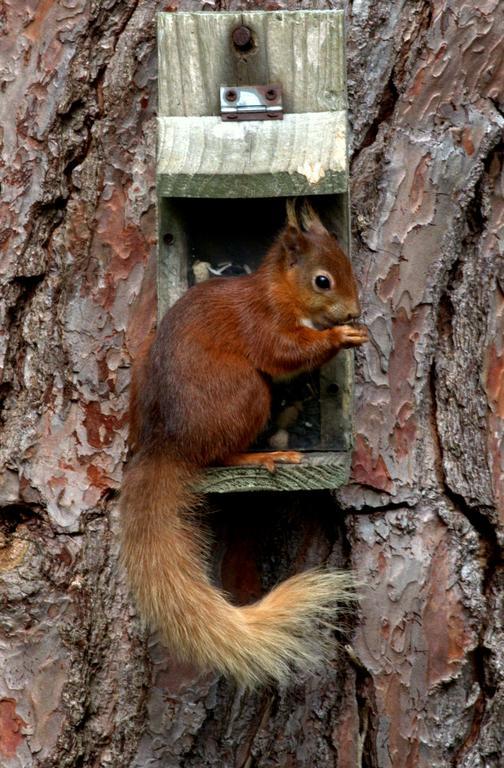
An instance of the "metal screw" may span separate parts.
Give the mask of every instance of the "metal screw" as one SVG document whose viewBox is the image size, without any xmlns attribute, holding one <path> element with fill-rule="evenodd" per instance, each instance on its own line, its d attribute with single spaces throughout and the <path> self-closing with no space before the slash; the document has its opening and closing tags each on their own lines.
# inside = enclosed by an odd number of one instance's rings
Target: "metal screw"
<svg viewBox="0 0 504 768">
<path fill-rule="evenodd" d="M 265 94 L 267 100 L 272 101 L 276 99 L 277 95 L 277 93 L 275 89 L 269 89 Z"/>
<path fill-rule="evenodd" d="M 236 101 L 237 97 L 237 95 L 236 91 L 232 90 L 228 90 L 225 95 L 226 100 L 232 102 Z"/>
<path fill-rule="evenodd" d="M 242 26 L 235 28 L 232 33 L 232 39 L 235 46 L 240 49 L 244 50 L 248 50 L 251 44 L 252 40 L 252 33 L 250 29 L 243 25 Z"/>
<path fill-rule="evenodd" d="M 165 233 L 163 236 L 163 241 L 165 245 L 169 246 L 173 244 L 174 238 L 174 237 L 172 233 Z"/>
</svg>

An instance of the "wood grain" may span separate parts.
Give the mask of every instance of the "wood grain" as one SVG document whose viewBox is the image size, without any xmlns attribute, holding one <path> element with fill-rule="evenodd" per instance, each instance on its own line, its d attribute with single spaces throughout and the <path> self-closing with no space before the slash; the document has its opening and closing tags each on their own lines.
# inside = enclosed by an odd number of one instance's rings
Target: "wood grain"
<svg viewBox="0 0 504 768">
<path fill-rule="evenodd" d="M 227 123 L 216 117 L 176 118 L 159 118 L 158 168 L 157 175 L 158 194 L 169 197 L 262 197 L 312 195 L 344 192 L 347 188 L 347 143 L 346 112 L 339 111 L 304 114 L 286 115 L 283 121 Z"/>
<path fill-rule="evenodd" d="M 208 493 L 246 492 L 255 491 L 288 491 L 334 489 L 338 488 L 347 481 L 350 463 L 350 457 L 348 453 L 331 453 L 312 453 L 304 456 L 300 464 L 283 465 L 278 464 L 273 474 L 263 467 L 233 467 L 211 468 L 206 470 L 203 482 L 198 486 L 198 490 Z"/>
<path fill-rule="evenodd" d="M 268 13 L 167 13 L 158 15 L 159 85 L 159 115 L 164 116 L 203 116 L 219 114 L 219 85 L 282 83 L 285 111 L 291 113 L 336 111 L 346 108 L 345 50 L 343 28 L 344 12 L 333 10 L 310 10 L 293 13 L 277 11 Z M 236 54 L 231 43 L 231 31 L 242 24 L 251 28 L 257 47 L 250 55 Z"/>
</svg>

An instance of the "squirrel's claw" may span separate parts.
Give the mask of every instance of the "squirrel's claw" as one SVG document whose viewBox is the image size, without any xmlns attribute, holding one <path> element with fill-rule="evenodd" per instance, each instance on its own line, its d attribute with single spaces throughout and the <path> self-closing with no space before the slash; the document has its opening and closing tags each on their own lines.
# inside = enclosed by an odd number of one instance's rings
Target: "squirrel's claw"
<svg viewBox="0 0 504 768">
<path fill-rule="evenodd" d="M 337 337 L 338 343 L 343 347 L 347 347 L 358 346 L 368 341 L 369 337 L 368 331 L 365 326 L 356 326 L 344 325 L 333 328 L 333 332 Z"/>
</svg>

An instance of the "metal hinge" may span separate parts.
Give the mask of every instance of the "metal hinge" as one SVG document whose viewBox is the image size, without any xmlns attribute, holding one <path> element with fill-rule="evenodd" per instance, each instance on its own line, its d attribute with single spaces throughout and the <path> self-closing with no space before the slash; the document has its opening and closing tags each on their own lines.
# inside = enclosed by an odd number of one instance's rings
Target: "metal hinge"
<svg viewBox="0 0 504 768">
<path fill-rule="evenodd" d="M 279 84 L 260 86 L 220 86 L 220 95 L 221 116 L 222 120 L 254 120 L 283 119 L 282 88 Z"/>
</svg>

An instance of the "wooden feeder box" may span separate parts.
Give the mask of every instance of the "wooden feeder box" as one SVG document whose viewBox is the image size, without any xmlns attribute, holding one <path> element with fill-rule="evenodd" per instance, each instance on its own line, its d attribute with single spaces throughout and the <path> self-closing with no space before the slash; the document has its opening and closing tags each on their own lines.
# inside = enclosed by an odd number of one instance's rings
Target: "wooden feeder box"
<svg viewBox="0 0 504 768">
<path fill-rule="evenodd" d="M 333 231 L 348 254 L 350 246 L 347 147 L 347 110 L 343 10 L 285 12 L 165 13 L 158 14 L 159 96 L 157 183 L 159 223 L 158 295 L 160 317 L 195 280 L 211 279 L 213 274 L 243 274 L 256 267 L 285 222 L 285 197 L 308 196 L 329 230 Z M 294 449 L 304 451 L 300 465 L 279 465 L 274 475 L 261 467 L 209 468 L 202 488 L 207 492 L 335 488 L 347 482 L 352 444 L 351 418 L 353 357 L 351 351 L 342 351 L 322 369 L 275 386 L 271 424 L 253 448 L 264 450 Z"/>
</svg>

